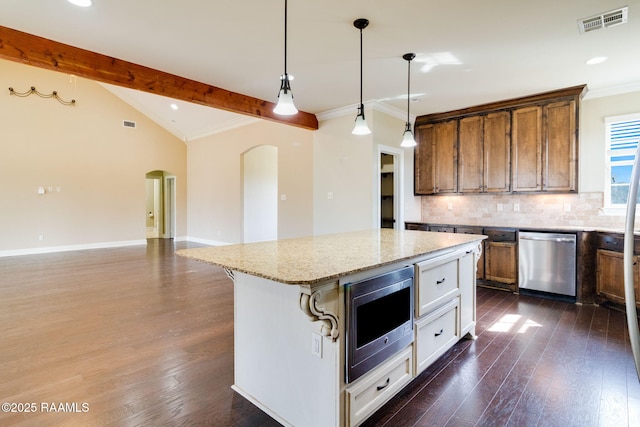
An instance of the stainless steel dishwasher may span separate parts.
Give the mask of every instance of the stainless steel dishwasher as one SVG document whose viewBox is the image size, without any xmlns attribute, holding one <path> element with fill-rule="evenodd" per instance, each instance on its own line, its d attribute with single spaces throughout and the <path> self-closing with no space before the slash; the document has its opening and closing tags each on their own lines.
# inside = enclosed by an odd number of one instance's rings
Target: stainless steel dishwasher
<svg viewBox="0 0 640 427">
<path fill-rule="evenodd" d="M 519 285 L 521 289 L 538 291 L 574 297 L 576 296 L 576 235 L 563 233 L 529 232 L 519 232 Z"/>
</svg>

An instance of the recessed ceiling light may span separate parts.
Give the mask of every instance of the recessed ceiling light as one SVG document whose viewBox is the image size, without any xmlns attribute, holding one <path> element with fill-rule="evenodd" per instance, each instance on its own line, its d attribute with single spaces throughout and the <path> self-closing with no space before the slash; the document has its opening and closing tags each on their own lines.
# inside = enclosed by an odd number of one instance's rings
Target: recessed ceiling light
<svg viewBox="0 0 640 427">
<path fill-rule="evenodd" d="M 170 105 L 171 109 L 176 110 L 178 110 L 178 105 L 174 103 L 173 103 L 171 104 Z"/>
<path fill-rule="evenodd" d="M 608 58 L 604 56 L 597 56 L 599 57 L 594 57 L 584 62 L 587 64 L 590 65 L 598 64 L 606 61 Z"/>
<path fill-rule="evenodd" d="M 92 0 L 67 0 L 71 3 L 77 6 L 84 7 L 88 7 L 92 6 L 93 3 Z"/>
</svg>

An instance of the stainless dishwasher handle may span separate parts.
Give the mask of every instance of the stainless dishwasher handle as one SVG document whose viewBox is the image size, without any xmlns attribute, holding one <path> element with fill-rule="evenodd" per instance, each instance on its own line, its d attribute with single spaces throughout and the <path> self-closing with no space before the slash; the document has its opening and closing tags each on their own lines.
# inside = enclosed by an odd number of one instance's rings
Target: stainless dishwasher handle
<svg viewBox="0 0 640 427">
<path fill-rule="evenodd" d="M 531 237 L 528 236 L 524 237 L 519 237 L 520 240 L 542 241 L 547 241 L 563 243 L 574 243 L 576 239 L 568 238 L 558 238 L 536 237 Z"/>
</svg>

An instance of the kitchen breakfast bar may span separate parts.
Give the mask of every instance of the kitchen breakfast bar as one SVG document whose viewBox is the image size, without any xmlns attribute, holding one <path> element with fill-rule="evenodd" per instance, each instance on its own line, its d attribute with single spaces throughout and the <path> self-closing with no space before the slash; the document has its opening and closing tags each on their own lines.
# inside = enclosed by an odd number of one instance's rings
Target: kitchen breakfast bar
<svg viewBox="0 0 640 427">
<path fill-rule="evenodd" d="M 475 339 L 475 288 L 476 266 L 484 236 L 407 230 L 376 229 L 364 231 L 262 242 L 180 250 L 177 254 L 223 267 L 234 283 L 234 389 L 283 425 L 300 426 L 354 426 L 360 424 L 463 337 Z"/>
</svg>

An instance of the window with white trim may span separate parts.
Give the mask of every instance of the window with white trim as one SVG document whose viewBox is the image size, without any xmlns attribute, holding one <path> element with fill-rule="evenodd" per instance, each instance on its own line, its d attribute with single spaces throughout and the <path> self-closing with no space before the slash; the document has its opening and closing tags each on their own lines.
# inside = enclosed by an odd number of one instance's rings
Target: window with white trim
<svg viewBox="0 0 640 427">
<path fill-rule="evenodd" d="M 622 208 L 626 206 L 634 160 L 640 139 L 640 113 L 621 116 L 609 117 L 605 119 L 606 131 L 606 154 L 605 158 L 606 174 L 604 207 L 612 209 Z M 638 202 L 640 203 L 640 196 Z"/>
</svg>

